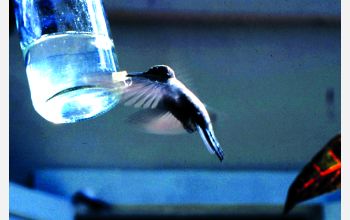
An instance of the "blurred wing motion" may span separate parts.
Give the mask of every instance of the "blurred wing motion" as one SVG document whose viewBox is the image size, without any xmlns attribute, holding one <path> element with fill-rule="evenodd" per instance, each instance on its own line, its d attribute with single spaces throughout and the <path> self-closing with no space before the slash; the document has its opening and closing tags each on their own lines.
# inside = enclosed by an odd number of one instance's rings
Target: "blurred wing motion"
<svg viewBox="0 0 350 220">
<path fill-rule="evenodd" d="M 315 155 L 312 159 L 303 169 L 298 175 L 292 184 L 289 189 L 287 198 L 284 209 L 285 214 L 289 212 L 295 205 L 306 200 L 316 197 L 320 195 L 340 189 L 341 185 L 341 136 L 342 135 L 338 134 L 324 146 L 322 150 Z"/>
<path fill-rule="evenodd" d="M 139 108 L 148 109 L 146 108 L 154 109 L 159 106 L 159 104 L 163 96 L 166 92 L 166 85 L 157 82 L 153 82 L 145 78 L 139 78 L 136 76 L 132 79 L 132 83 L 129 87 L 125 88 L 122 98 L 123 103 L 128 106 L 133 106 Z"/>
<path fill-rule="evenodd" d="M 136 112 L 130 115 L 126 122 L 136 125 L 140 128 L 149 133 L 156 134 L 164 135 L 179 134 L 187 132 L 186 131 L 179 120 L 167 109 L 163 105 L 164 97 L 167 91 L 167 85 L 162 83 L 154 82 L 148 79 L 144 78 L 139 78 L 135 77 L 132 81 L 132 85 L 126 88 L 124 91 L 121 102 L 128 106 L 133 106 L 136 108 L 141 108 L 142 110 Z"/>
<path fill-rule="evenodd" d="M 182 134 L 187 132 L 183 127 L 180 121 L 175 118 L 169 111 L 160 110 L 156 109 L 150 110 L 141 110 L 134 113 L 129 116 L 127 120 L 128 123 L 136 125 L 141 128 L 148 133 L 162 135 L 169 135 Z"/>
</svg>

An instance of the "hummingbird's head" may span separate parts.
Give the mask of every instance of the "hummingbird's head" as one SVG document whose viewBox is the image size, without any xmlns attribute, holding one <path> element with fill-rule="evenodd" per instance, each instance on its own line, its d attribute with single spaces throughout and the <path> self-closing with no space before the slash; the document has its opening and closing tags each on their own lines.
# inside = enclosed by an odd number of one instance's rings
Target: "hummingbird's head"
<svg viewBox="0 0 350 220">
<path fill-rule="evenodd" d="M 144 73 L 144 75 L 153 80 L 156 80 L 162 82 L 166 81 L 171 78 L 173 78 L 175 77 L 175 73 L 173 69 L 168 66 L 164 65 L 158 65 L 151 67 L 149 70 Z"/>
</svg>

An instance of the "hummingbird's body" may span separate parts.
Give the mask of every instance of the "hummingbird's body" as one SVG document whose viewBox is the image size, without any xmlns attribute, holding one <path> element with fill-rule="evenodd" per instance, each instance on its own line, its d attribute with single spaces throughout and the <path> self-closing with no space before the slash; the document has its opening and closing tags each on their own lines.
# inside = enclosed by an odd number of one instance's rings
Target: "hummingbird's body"
<svg viewBox="0 0 350 220">
<path fill-rule="evenodd" d="M 173 134 L 185 130 L 190 133 L 197 131 L 199 132 L 206 146 L 210 153 L 215 153 L 222 162 L 223 158 L 223 152 L 215 136 L 209 115 L 203 103 L 184 85 L 180 81 L 176 79 L 174 71 L 170 67 L 163 65 L 153 67 L 146 72 L 138 73 L 129 73 L 128 76 L 131 77 L 131 86 L 125 90 L 124 100 L 126 105 L 133 105 L 137 107 L 141 107 L 148 110 L 136 114 L 131 120 L 136 123 L 143 124 L 147 131 L 158 134 Z"/>
</svg>

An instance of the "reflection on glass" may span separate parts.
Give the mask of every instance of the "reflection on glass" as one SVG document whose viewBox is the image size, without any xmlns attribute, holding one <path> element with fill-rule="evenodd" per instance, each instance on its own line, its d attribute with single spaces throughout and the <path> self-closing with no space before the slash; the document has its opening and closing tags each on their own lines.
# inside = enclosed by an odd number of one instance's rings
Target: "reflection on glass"
<svg viewBox="0 0 350 220">
<path fill-rule="evenodd" d="M 113 41 L 110 37 L 108 23 L 100 0 L 16 0 L 16 10 L 17 26 L 21 39 L 21 46 L 25 61 L 27 76 L 30 87 L 32 100 L 35 110 L 44 118 L 55 123 L 70 123 L 96 116 L 107 111 L 117 104 L 119 100 L 119 81 L 113 80 L 112 75 L 118 73 L 119 69 Z"/>
</svg>

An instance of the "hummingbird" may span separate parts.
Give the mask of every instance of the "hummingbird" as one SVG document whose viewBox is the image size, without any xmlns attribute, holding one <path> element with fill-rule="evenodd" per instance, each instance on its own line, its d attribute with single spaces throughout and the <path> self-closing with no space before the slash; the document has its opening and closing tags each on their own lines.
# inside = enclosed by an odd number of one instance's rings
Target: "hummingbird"
<svg viewBox="0 0 350 220">
<path fill-rule="evenodd" d="M 131 72 L 126 75 L 131 81 L 130 85 L 123 90 L 122 101 L 126 105 L 144 109 L 133 114 L 128 118 L 128 122 L 134 123 L 144 128 L 147 132 L 155 134 L 177 134 L 185 132 L 191 133 L 198 131 L 206 147 L 211 154 L 215 154 L 221 162 L 224 158 L 224 153 L 215 135 L 209 114 L 204 104 L 181 82 L 176 78 L 174 70 L 168 66 L 164 65 L 157 65 L 144 72 Z"/>
</svg>

